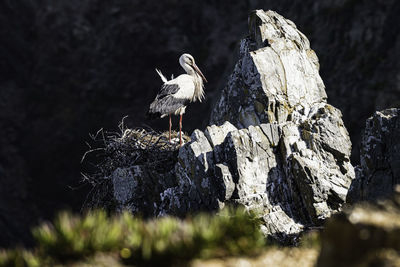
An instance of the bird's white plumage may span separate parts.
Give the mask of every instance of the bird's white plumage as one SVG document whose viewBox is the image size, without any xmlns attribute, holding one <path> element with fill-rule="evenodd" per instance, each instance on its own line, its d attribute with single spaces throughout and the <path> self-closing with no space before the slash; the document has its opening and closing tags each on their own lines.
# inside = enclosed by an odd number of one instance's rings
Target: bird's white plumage
<svg viewBox="0 0 400 267">
<path fill-rule="evenodd" d="M 178 85 L 179 89 L 176 93 L 172 94 L 173 97 L 179 99 L 188 99 L 191 103 L 194 99 L 192 98 L 194 97 L 195 85 L 192 76 L 191 76 L 187 74 L 183 74 L 169 81 L 165 82 L 165 84 L 174 84 Z"/>
<path fill-rule="evenodd" d="M 155 100 L 151 104 L 149 113 L 159 113 L 161 118 L 162 118 L 170 114 L 181 115 L 185 113 L 186 105 L 190 102 L 199 101 L 201 102 L 204 97 L 203 82 L 204 76 L 198 68 L 194 61 L 193 57 L 187 54 L 183 54 L 179 59 L 180 65 L 184 68 L 187 73 L 179 76 L 168 81 L 160 70 L 156 69 L 157 74 L 158 74 L 163 82 L 161 89 Z"/>
</svg>

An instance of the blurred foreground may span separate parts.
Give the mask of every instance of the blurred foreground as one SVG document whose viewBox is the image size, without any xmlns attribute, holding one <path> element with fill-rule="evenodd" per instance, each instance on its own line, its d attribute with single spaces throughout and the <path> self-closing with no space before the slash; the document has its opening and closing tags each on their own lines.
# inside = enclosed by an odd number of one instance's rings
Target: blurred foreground
<svg viewBox="0 0 400 267">
<path fill-rule="evenodd" d="M 31 250 L 19 248 L 0 252 L 0 266 L 160 266 L 233 266 L 296 266 L 400 266 L 400 186 L 392 199 L 380 200 L 377 204 L 363 203 L 348 208 L 329 219 L 323 232 L 311 231 L 302 236 L 298 247 L 280 247 L 266 240 L 260 230 L 260 222 L 254 214 L 246 212 L 242 209 L 227 208 L 216 214 L 201 214 L 190 216 L 183 220 L 170 217 L 160 218 L 146 221 L 126 213 L 109 217 L 102 211 L 92 212 L 82 217 L 72 215 L 66 212 L 60 213 L 53 223 L 45 223 L 33 230 L 36 246 Z"/>
</svg>

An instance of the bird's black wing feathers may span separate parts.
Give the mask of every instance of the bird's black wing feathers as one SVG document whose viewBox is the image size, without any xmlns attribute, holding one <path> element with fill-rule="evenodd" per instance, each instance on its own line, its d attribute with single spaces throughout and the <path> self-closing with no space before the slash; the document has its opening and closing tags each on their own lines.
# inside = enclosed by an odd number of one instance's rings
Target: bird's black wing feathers
<svg viewBox="0 0 400 267">
<path fill-rule="evenodd" d="M 156 99 L 160 99 L 166 96 L 171 95 L 177 93 L 180 88 L 178 84 L 163 84 L 159 93 L 156 97 Z"/>
<path fill-rule="evenodd" d="M 147 117 L 152 118 L 161 117 L 162 115 L 173 114 L 177 110 L 187 105 L 190 101 L 189 99 L 175 98 L 173 95 L 178 92 L 180 88 L 178 84 L 163 84 L 160 91 L 153 102 L 150 105 L 149 111 L 147 113 Z"/>
<path fill-rule="evenodd" d="M 162 115 L 175 113 L 175 111 L 187 105 L 190 101 L 191 100 L 186 99 L 176 98 L 170 95 L 166 95 L 166 96 L 154 100 L 150 105 L 149 111 L 148 112 L 148 116 L 151 117 L 161 117 Z"/>
</svg>

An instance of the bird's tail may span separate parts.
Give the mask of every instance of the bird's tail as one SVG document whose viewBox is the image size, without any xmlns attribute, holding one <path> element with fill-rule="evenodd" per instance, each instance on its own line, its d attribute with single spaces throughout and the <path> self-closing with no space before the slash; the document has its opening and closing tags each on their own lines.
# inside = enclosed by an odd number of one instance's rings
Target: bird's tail
<svg viewBox="0 0 400 267">
<path fill-rule="evenodd" d="M 147 115 L 145 115 L 147 119 L 156 119 L 161 117 L 161 113 L 156 110 L 155 111 L 154 104 L 154 103 L 155 102 L 151 103 L 149 109 L 146 114 Z"/>
<path fill-rule="evenodd" d="M 148 111 L 145 116 L 146 116 L 146 119 L 153 120 L 153 119 L 157 119 L 161 117 L 161 114 L 159 112 L 153 113 L 149 111 Z"/>
<path fill-rule="evenodd" d="M 157 69 L 155 69 L 157 73 L 160 77 L 161 79 L 164 83 L 167 82 L 167 78 L 161 73 L 161 71 L 156 68 Z"/>
</svg>

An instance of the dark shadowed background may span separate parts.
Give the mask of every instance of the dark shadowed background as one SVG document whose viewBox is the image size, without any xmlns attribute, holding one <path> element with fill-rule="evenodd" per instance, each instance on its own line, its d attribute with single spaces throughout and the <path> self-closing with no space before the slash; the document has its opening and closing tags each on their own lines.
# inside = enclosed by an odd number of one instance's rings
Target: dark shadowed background
<svg viewBox="0 0 400 267">
<path fill-rule="evenodd" d="M 94 133 L 101 128 L 115 131 L 122 116 L 129 115 L 126 122 L 130 127 L 150 126 L 156 129 L 167 129 L 167 120 L 147 121 L 144 116 L 148 106 L 162 83 L 153 68 L 158 67 L 168 76 L 183 73 L 177 58 L 184 52 L 191 53 L 208 80 L 205 103 L 190 106 L 184 118 L 183 129 L 189 133 L 196 128 L 203 129 L 207 124 L 211 108 L 234 66 L 239 40 L 247 34 L 247 14 L 254 9 L 271 9 L 292 20 L 309 39 L 320 60 L 321 75 L 325 83 L 329 102 L 341 110 L 353 143 L 353 161 L 357 164 L 359 138 L 366 119 L 377 109 L 400 106 L 400 1 L 394 0 L 379 1 L 365 0 L 291 0 L 205 1 L 77 0 L 60 1 L 46 0 L 2 0 L 0 6 L 0 246 L 9 246 L 18 243 L 30 244 L 29 228 L 41 220 L 50 218 L 60 209 L 79 211 L 85 196 L 90 188 L 80 184 L 82 167 L 79 160 L 87 148 L 88 133 Z"/>
</svg>

